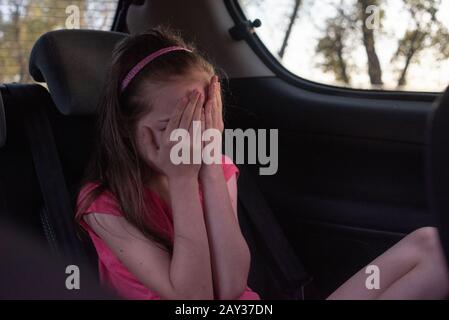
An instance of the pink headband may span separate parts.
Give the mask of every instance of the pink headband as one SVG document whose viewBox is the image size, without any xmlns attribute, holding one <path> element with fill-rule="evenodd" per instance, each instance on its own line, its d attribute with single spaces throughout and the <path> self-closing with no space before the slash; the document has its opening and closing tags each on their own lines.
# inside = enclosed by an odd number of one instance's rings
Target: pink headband
<svg viewBox="0 0 449 320">
<path fill-rule="evenodd" d="M 191 50 L 180 46 L 173 46 L 169 47 L 163 48 L 152 53 L 142 60 L 131 69 L 125 77 L 121 85 L 121 92 L 123 92 L 135 76 L 149 63 L 158 57 L 167 53 L 174 51 L 183 51 L 192 52 Z"/>
</svg>

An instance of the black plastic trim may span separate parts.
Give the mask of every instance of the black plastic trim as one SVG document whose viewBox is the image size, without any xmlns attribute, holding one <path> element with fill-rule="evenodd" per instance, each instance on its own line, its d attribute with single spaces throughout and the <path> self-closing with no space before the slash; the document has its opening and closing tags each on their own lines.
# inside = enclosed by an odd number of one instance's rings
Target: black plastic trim
<svg viewBox="0 0 449 320">
<path fill-rule="evenodd" d="M 111 31 L 122 32 L 126 32 L 127 34 L 126 21 L 126 13 L 128 8 L 131 3 L 131 1 L 127 0 L 118 0 L 116 10 L 111 28 Z"/>
</svg>

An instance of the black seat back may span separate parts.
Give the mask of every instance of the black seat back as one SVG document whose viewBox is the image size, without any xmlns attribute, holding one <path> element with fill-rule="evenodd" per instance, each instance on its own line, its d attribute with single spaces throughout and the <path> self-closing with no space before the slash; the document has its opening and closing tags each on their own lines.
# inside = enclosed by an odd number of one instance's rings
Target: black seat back
<svg viewBox="0 0 449 320">
<path fill-rule="evenodd" d="M 55 110 L 50 96 L 45 88 L 39 85 L 15 84 L 6 84 L 8 91 L 12 94 L 13 104 L 20 110 L 28 140 L 35 170 L 42 197 L 44 201 L 41 214 L 44 230 L 54 253 L 72 259 L 74 264 L 83 261 L 84 251 L 76 234 L 76 228 L 73 222 L 73 208 L 68 191 L 53 133 L 53 129 L 50 124 L 48 113 Z"/>
<path fill-rule="evenodd" d="M 6 123 L 5 114 L 2 96 L 0 91 L 0 148 L 3 147 L 6 142 Z"/>
<path fill-rule="evenodd" d="M 50 190 L 54 190 L 51 197 L 44 197 L 48 213 L 49 219 L 59 223 L 59 229 L 65 224 L 65 230 L 54 230 L 59 242 L 59 246 L 64 245 L 72 248 L 78 256 L 72 229 L 67 223 L 74 223 L 74 209 L 76 205 L 76 199 L 85 168 L 89 159 L 94 139 L 95 111 L 102 88 L 111 54 L 114 46 L 124 35 L 119 33 L 88 30 L 82 30 L 70 31 L 62 30 L 47 33 L 40 37 L 33 48 L 30 59 L 30 72 L 35 80 L 41 82 L 45 81 L 50 92 L 52 102 L 46 104 L 45 115 L 40 115 L 47 119 L 51 131 L 47 136 L 48 143 L 56 145 L 57 155 L 50 160 L 54 167 L 61 167 L 61 174 L 45 165 L 39 167 L 47 167 L 47 173 L 36 172 L 44 177 L 40 181 L 46 195 Z M 90 241 L 85 243 L 85 252 L 93 253 Z M 54 182 L 49 182 L 45 180 L 45 175 L 52 174 Z M 42 155 L 48 159 L 49 150 L 43 150 Z M 54 201 L 57 194 L 58 192 L 58 201 Z M 70 205 L 66 199 L 70 197 Z"/>
<path fill-rule="evenodd" d="M 5 145 L 6 141 L 6 121 L 5 117 L 3 101 L 2 96 L 0 90 L 0 150 Z M 2 214 L 6 209 L 5 210 L 6 205 L 6 201 L 4 198 L 4 183 L 1 179 L 0 182 L 0 214 Z"/>
<path fill-rule="evenodd" d="M 24 231 L 33 236 L 38 241 L 45 241 L 44 233 L 41 220 L 40 211 L 42 207 L 42 199 L 35 173 L 27 137 L 20 108 L 14 104 L 14 99 L 12 95 L 6 87 L 2 85 L 0 89 L 2 104 L 0 113 L 4 114 L 4 121 L 0 120 L 0 129 L 3 134 L 3 143 L 0 149 L 0 208 L 2 208 L 2 213 L 0 219 L 21 227 Z M 30 104 L 36 103 L 30 99 Z"/>
</svg>

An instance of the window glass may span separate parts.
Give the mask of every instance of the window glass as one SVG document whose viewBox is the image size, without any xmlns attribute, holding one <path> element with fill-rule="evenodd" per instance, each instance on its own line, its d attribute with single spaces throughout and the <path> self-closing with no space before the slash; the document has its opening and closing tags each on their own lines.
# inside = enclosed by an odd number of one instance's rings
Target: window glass
<svg viewBox="0 0 449 320">
<path fill-rule="evenodd" d="M 29 55 L 33 45 L 40 35 L 52 30 L 63 29 L 77 29 L 75 28 L 110 30 L 117 6 L 118 0 L 0 0 L 0 83 L 14 82 L 32 82 L 28 69 Z"/>
<path fill-rule="evenodd" d="M 238 0 L 247 18 L 252 20 L 258 18 L 262 21 L 262 26 L 256 30 L 258 36 L 272 54 L 285 68 L 302 78 L 325 84 L 360 89 L 375 89 L 436 92 L 444 90 L 449 83 L 449 1 L 445 0 L 327 0 L 323 1 L 303 0 Z"/>
</svg>

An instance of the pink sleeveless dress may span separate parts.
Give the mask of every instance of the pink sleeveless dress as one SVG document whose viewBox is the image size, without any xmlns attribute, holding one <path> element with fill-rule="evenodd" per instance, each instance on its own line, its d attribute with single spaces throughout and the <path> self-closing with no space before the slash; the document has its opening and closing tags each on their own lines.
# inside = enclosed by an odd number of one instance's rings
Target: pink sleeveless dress
<svg viewBox="0 0 449 320">
<path fill-rule="evenodd" d="M 96 249 L 98 256 L 98 264 L 100 279 L 101 283 L 124 299 L 137 300 L 160 299 L 158 295 L 149 288 L 146 287 L 128 270 L 108 247 L 104 241 L 95 233 L 83 219 L 80 219 L 80 224 L 88 233 Z M 152 212 L 148 213 L 151 217 L 153 223 L 159 227 L 161 232 L 166 234 L 173 240 L 173 222 L 170 207 L 154 192 L 147 188 L 146 193 L 147 201 L 151 201 Z M 113 195 L 106 191 L 97 197 L 82 215 L 93 213 L 109 214 L 116 216 L 122 216 L 121 211 Z M 227 157 L 226 163 L 223 158 L 222 165 L 226 182 L 234 175 L 238 176 L 238 168 Z M 86 195 L 98 185 L 94 183 L 87 183 L 80 191 L 77 201 L 79 205 Z M 261 298 L 248 287 L 238 300 L 258 300 Z M 201 201 L 203 196 L 199 190 Z"/>
</svg>

